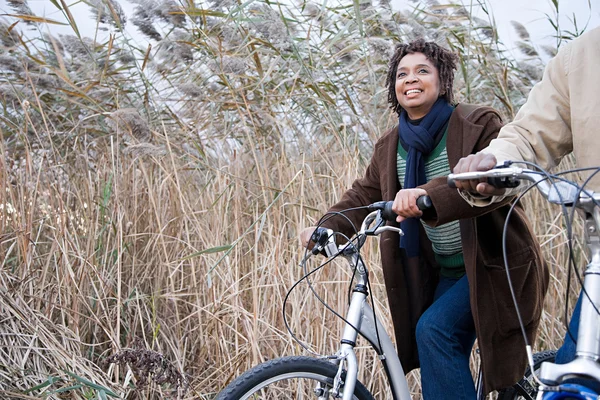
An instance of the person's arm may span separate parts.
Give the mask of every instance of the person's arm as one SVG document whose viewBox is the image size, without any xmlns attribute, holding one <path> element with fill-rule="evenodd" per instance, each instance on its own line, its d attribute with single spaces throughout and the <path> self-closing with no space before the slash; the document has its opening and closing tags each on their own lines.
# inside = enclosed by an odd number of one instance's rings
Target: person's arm
<svg viewBox="0 0 600 400">
<path fill-rule="evenodd" d="M 547 65 L 542 80 L 533 87 L 526 102 L 521 108 L 513 121 L 501 129 L 497 139 L 493 140 L 488 148 L 482 152 L 493 154 L 500 163 L 506 160 L 522 160 L 536 163 L 545 169 L 551 168 L 557 165 L 564 156 L 573 151 L 573 144 L 571 128 L 570 96 L 568 84 L 568 68 L 571 46 L 567 44 Z"/>
<path fill-rule="evenodd" d="M 484 154 L 493 155 L 499 164 L 507 160 L 533 162 L 546 169 L 556 166 L 564 156 L 572 151 L 573 145 L 571 126 L 570 97 L 568 82 L 569 65 L 571 53 L 571 45 L 566 45 L 559 52 L 547 65 L 542 80 L 533 87 L 526 102 L 521 108 L 513 121 L 502 128 L 497 138 L 491 141 L 490 145 L 481 151 L 480 155 L 472 155 L 460 160 L 452 172 L 457 173 L 491 169 L 490 157 L 483 157 Z M 476 191 L 481 195 L 487 196 L 491 193 L 497 193 L 487 184 L 479 184 L 475 182 L 457 183 L 458 188 L 469 191 Z M 473 205 L 482 206 L 501 199 L 501 197 L 489 198 L 482 198 L 464 191 L 463 196 Z"/>
</svg>

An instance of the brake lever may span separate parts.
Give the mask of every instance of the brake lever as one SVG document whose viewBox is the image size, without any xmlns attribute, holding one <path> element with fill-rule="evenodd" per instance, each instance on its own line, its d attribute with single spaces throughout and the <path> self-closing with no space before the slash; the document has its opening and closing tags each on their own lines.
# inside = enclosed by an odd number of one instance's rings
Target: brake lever
<svg viewBox="0 0 600 400">
<path fill-rule="evenodd" d="M 374 235 L 378 235 L 377 236 L 384 232 L 389 231 L 398 233 L 401 236 L 405 235 L 404 234 L 401 228 L 396 227 L 387 225 L 378 228 L 375 230 Z"/>
<path fill-rule="evenodd" d="M 383 219 L 381 215 L 381 211 L 378 211 L 377 214 L 376 218 L 374 222 L 370 228 L 365 230 L 364 233 L 367 236 L 374 236 L 379 235 L 375 232 L 381 227 L 385 224 L 385 220 Z"/>
</svg>

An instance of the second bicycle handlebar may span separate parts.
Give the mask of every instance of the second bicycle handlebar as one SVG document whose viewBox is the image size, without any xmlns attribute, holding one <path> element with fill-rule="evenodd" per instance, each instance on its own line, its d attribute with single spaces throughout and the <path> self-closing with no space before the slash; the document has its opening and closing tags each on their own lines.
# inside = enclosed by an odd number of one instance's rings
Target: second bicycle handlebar
<svg viewBox="0 0 600 400">
<path fill-rule="evenodd" d="M 517 187 L 521 184 L 521 181 L 528 181 L 533 183 L 539 191 L 550 203 L 571 206 L 575 205 L 579 208 L 591 207 L 596 202 L 600 201 L 600 193 L 595 193 L 590 190 L 584 190 L 574 183 L 556 176 L 551 176 L 546 173 L 512 166 L 500 166 L 486 171 L 478 171 L 455 174 L 449 174 L 447 180 L 450 187 L 456 187 L 455 181 L 462 180 L 487 180 L 488 183 L 498 188 Z"/>
<path fill-rule="evenodd" d="M 381 201 L 368 205 L 367 209 L 373 213 L 362 223 L 368 226 L 375 218 L 375 211 L 379 211 L 379 214 L 382 219 L 388 221 L 396 221 L 397 215 L 392 209 L 393 201 Z M 318 245 L 311 250 L 312 254 L 318 254 L 330 239 L 333 232 L 323 227 L 318 227 L 311 236 L 310 240 Z M 432 208 L 433 205 L 430 197 L 426 195 L 417 197 L 416 204 L 419 209 L 423 211 Z"/>
</svg>

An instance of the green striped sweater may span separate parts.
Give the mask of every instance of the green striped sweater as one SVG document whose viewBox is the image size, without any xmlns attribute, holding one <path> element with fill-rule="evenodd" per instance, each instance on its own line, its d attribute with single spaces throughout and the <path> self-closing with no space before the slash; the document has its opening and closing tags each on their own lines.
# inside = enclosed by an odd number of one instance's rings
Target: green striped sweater
<svg viewBox="0 0 600 400">
<path fill-rule="evenodd" d="M 455 221 L 433 228 L 421 221 L 425 229 L 427 235 L 431 242 L 436 259 L 441 269 L 441 276 L 457 278 L 465 274 L 464 261 L 462 250 L 459 222 Z M 427 181 L 440 176 L 447 176 L 450 172 L 446 146 L 447 130 L 445 130 L 443 138 L 433 151 L 429 155 L 425 157 L 425 172 Z M 403 183 L 405 175 L 407 154 L 399 141 L 397 156 L 397 170 L 399 182 Z"/>
</svg>

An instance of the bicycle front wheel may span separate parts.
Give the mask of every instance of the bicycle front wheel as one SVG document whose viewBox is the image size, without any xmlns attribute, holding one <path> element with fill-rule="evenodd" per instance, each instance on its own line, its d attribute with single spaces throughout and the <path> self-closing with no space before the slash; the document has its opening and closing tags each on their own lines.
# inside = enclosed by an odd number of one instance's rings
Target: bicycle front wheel
<svg viewBox="0 0 600 400">
<path fill-rule="evenodd" d="M 221 391 L 215 400 L 243 400 L 250 399 L 254 400 L 297 399 L 333 399 L 334 397 L 331 391 L 334 379 L 337 372 L 337 366 L 325 360 L 302 356 L 291 356 L 269 361 L 254 367 L 237 378 Z M 362 383 L 357 380 L 354 392 L 354 400 L 374 400 L 372 396 Z M 343 385 L 340 390 L 340 394 L 343 393 Z"/>
</svg>

